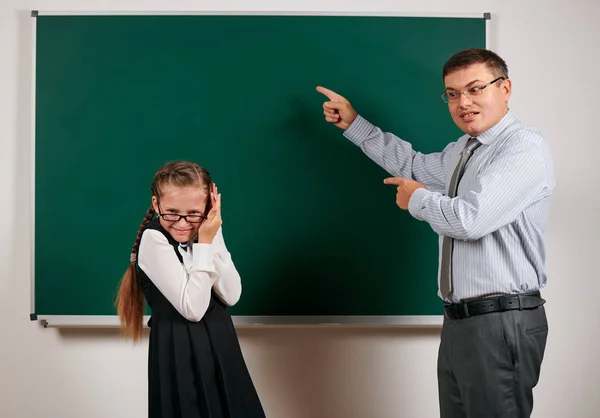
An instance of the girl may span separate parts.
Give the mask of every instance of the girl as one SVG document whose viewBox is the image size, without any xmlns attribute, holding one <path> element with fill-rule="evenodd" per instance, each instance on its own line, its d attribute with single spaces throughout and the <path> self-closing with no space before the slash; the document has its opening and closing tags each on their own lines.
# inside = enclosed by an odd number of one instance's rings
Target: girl
<svg viewBox="0 0 600 418">
<path fill-rule="evenodd" d="M 237 303 L 241 293 L 240 277 L 225 245 L 221 228 L 221 197 L 206 170 L 192 162 L 171 162 L 162 167 L 156 174 L 152 186 L 152 204 L 145 216 L 132 249 L 131 262 L 122 280 L 116 303 L 123 331 L 138 342 L 142 332 L 143 304 L 144 296 L 151 309 L 148 370 L 149 418 L 257 418 L 265 415 L 245 363 L 227 306 Z"/>
</svg>

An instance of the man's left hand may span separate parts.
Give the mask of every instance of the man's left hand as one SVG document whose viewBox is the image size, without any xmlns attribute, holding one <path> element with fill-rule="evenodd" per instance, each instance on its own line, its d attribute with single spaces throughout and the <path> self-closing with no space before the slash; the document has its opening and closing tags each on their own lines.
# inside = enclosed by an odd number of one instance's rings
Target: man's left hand
<svg viewBox="0 0 600 418">
<path fill-rule="evenodd" d="M 426 186 L 411 179 L 396 177 L 386 178 L 384 181 L 385 184 L 393 185 L 397 186 L 396 203 L 402 210 L 407 210 L 408 208 L 409 201 L 414 191 L 418 188 L 422 188 L 427 189 Z"/>
</svg>

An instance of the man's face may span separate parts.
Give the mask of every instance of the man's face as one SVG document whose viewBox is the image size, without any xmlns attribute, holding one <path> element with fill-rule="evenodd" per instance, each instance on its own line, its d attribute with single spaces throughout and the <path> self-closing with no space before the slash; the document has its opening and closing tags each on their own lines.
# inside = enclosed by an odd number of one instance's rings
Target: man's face
<svg viewBox="0 0 600 418">
<path fill-rule="evenodd" d="M 448 103 L 450 113 L 456 125 L 463 131 L 473 137 L 478 136 L 499 122 L 508 110 L 508 103 L 511 93 L 511 81 L 507 79 L 498 81 L 482 89 L 482 87 L 499 77 L 490 71 L 486 64 L 479 63 L 449 74 L 444 78 L 446 93 L 452 96 L 459 96 L 454 100 L 450 99 Z M 473 92 L 479 89 L 478 94 Z"/>
</svg>

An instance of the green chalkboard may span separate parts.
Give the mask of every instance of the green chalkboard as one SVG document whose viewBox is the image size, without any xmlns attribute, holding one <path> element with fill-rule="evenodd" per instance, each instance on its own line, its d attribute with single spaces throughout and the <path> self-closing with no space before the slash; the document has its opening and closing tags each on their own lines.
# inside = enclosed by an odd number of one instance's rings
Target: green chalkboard
<svg viewBox="0 0 600 418">
<path fill-rule="evenodd" d="M 481 18 L 320 16 L 192 15 L 108 15 L 102 16 L 36 16 L 35 127 L 35 211 L 34 308 L 36 315 L 97 316 L 115 315 L 113 303 L 120 277 L 128 265 L 129 251 L 150 200 L 149 187 L 156 169 L 173 159 L 194 160 L 208 169 L 222 194 L 225 240 L 243 280 L 243 297 L 231 311 L 235 316 L 402 316 L 441 315 L 442 306 L 437 296 L 438 237 L 426 223 L 417 221 L 395 205 L 395 189 L 382 183 L 387 174 L 322 118 L 323 97 L 314 90 L 317 85 L 326 86 L 349 98 L 359 113 L 383 129 L 411 141 L 419 152 L 435 152 L 460 135 L 439 95 L 443 92 L 441 70 L 445 60 L 460 49 L 485 46 L 485 19 Z"/>
</svg>

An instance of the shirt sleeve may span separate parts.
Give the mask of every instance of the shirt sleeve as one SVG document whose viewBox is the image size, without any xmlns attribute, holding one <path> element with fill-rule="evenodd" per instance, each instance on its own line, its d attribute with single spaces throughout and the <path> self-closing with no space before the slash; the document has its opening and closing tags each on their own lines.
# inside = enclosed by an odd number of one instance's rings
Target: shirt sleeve
<svg viewBox="0 0 600 418">
<path fill-rule="evenodd" d="M 217 277 L 217 273 L 213 259 L 213 250 L 211 244 L 193 244 L 193 255 L 189 263 L 184 264 L 180 262 L 171 245 L 163 234 L 155 230 L 148 229 L 143 233 L 140 243 L 138 255 L 139 266 L 164 296 L 182 316 L 191 321 L 197 322 L 201 320 L 207 310 L 210 300 L 212 287 Z"/>
<path fill-rule="evenodd" d="M 212 244 L 214 248 L 214 263 L 218 273 L 218 277 L 213 287 L 213 289 L 217 295 L 226 305 L 231 306 L 235 305 L 239 301 L 241 294 L 241 278 L 233 262 L 230 254 L 226 247 L 221 226 L 217 232 Z"/>
<path fill-rule="evenodd" d="M 409 212 L 416 218 L 428 222 L 438 234 L 462 240 L 476 240 L 512 222 L 529 206 L 536 201 L 550 195 L 553 185 L 546 162 L 544 151 L 536 141 L 515 138 L 502 150 L 478 173 L 478 188 L 453 198 L 423 189 L 416 189 L 409 202 Z"/>
<path fill-rule="evenodd" d="M 429 190 L 444 193 L 447 182 L 445 168 L 457 142 L 449 143 L 442 152 L 427 154 L 423 154 L 414 150 L 411 144 L 390 133 L 384 132 L 359 115 L 344 132 L 344 136 L 358 146 L 373 161 L 393 176 L 412 179 L 426 186 Z"/>
</svg>

